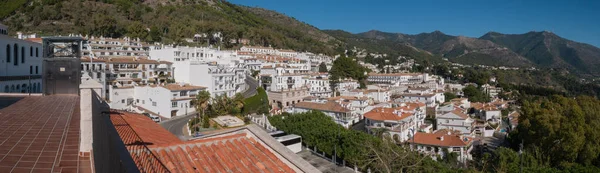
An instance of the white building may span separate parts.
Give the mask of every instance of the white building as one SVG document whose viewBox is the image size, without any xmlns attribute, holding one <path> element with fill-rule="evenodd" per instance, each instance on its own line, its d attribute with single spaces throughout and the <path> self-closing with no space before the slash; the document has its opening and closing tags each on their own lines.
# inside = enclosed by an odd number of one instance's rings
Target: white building
<svg viewBox="0 0 600 173">
<path fill-rule="evenodd" d="M 395 85 L 406 84 L 416 84 L 424 82 L 429 80 L 429 75 L 426 73 L 390 73 L 386 74 L 378 73 L 369 73 L 368 76 L 367 80 L 372 83 L 376 83 L 391 84 Z"/>
<path fill-rule="evenodd" d="M 343 91 L 339 93 L 343 96 L 350 96 L 361 97 L 365 96 L 372 100 L 374 101 L 372 102 L 386 102 L 390 101 L 390 94 L 388 90 L 384 89 L 354 89 L 356 90 L 344 91 Z"/>
<path fill-rule="evenodd" d="M 231 98 L 235 93 L 242 92 L 246 90 L 245 78 L 247 73 L 246 69 L 237 56 L 237 53 L 233 51 L 222 51 L 210 48 L 180 47 L 169 47 L 150 51 L 151 58 L 158 60 L 172 62 L 174 70 L 174 77 L 177 82 L 189 83 L 192 85 L 206 86 L 213 97 L 220 95 L 226 95 Z"/>
<path fill-rule="evenodd" d="M 316 110 L 320 111 L 329 116 L 338 124 L 342 125 L 343 127 L 348 128 L 359 121 L 358 117 L 352 114 L 350 110 L 341 106 L 341 105 L 335 102 L 329 101 L 324 103 L 310 102 L 304 102 L 296 103 L 292 109 L 292 113 L 300 113 L 307 112 L 312 110 Z"/>
<path fill-rule="evenodd" d="M 418 131 L 421 126 L 425 125 L 424 121 L 425 117 L 425 104 L 417 102 L 411 103 L 401 103 L 398 107 L 392 108 L 376 108 L 364 114 L 365 120 L 365 126 L 368 132 L 375 135 L 375 129 L 385 128 L 390 137 L 396 141 L 397 143 L 401 143 L 406 141 L 412 137 L 414 133 Z"/>
<path fill-rule="evenodd" d="M 439 115 L 436 117 L 437 127 L 438 130 L 443 129 L 448 129 L 454 131 L 458 131 L 462 134 L 469 135 L 474 131 L 474 120 L 471 118 L 460 109 L 456 109 L 453 111 L 449 112 L 445 114 Z"/>
<path fill-rule="evenodd" d="M 424 103 L 428 106 L 431 107 L 435 107 L 433 106 L 437 105 L 439 99 L 438 98 L 439 95 L 433 94 L 416 94 L 406 93 L 402 93 L 395 96 L 399 97 L 394 100 L 398 102 L 403 102 L 416 101 Z M 440 95 L 443 96 L 443 94 Z"/>
<path fill-rule="evenodd" d="M 327 99 L 327 100 L 335 102 L 352 111 L 352 114 L 355 115 L 359 116 L 360 119 L 362 119 L 365 112 L 367 112 L 367 107 L 371 105 L 372 105 L 373 102 L 367 97 L 362 96 L 364 97 L 343 96 L 339 96 L 335 97 L 331 97 Z"/>
<path fill-rule="evenodd" d="M 326 98 L 331 96 L 332 94 L 331 86 L 330 85 L 329 80 L 326 75 L 311 75 L 303 78 L 304 82 L 309 90 L 310 95 L 313 96 L 321 98 Z"/>
<path fill-rule="evenodd" d="M 430 156 L 435 159 L 441 158 L 445 157 L 445 152 L 452 153 L 457 153 L 459 161 L 464 163 L 469 160 L 472 160 L 472 157 L 470 153 L 472 151 L 474 144 L 474 139 L 471 137 L 453 133 L 447 130 L 439 130 L 433 133 L 429 133 L 417 132 L 414 138 L 408 140 L 412 148 L 421 153 Z"/>
<path fill-rule="evenodd" d="M 177 116 L 185 115 L 189 113 L 195 112 L 194 104 L 192 101 L 199 92 L 206 89 L 206 87 L 198 86 L 194 86 L 186 84 L 168 84 L 164 85 L 150 85 L 118 88 L 113 90 L 115 92 L 113 100 L 110 104 L 111 108 L 116 109 L 134 110 L 134 111 L 142 113 L 147 113 L 160 116 L 166 118 L 171 118 Z"/>
<path fill-rule="evenodd" d="M 0 92 L 9 93 L 38 93 L 42 92 L 42 75 L 43 71 L 42 66 L 42 44 L 25 40 L 22 40 L 8 36 L 8 27 L 0 24 Z"/>
<path fill-rule="evenodd" d="M 82 52 L 83 56 L 88 56 L 93 58 L 110 57 L 142 57 L 147 58 L 149 55 L 150 45 L 143 43 L 137 38 L 130 38 L 126 37 L 122 38 L 115 38 L 95 37 L 86 37 L 87 41 L 82 47 Z"/>
</svg>

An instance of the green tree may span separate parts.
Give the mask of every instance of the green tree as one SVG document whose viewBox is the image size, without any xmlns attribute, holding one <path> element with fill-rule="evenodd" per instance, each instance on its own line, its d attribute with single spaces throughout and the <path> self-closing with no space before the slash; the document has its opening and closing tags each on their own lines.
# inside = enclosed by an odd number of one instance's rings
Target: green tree
<svg viewBox="0 0 600 173">
<path fill-rule="evenodd" d="M 141 22 L 136 21 L 131 23 L 130 23 L 128 27 L 127 28 L 127 36 L 133 39 L 138 38 L 142 39 L 146 39 L 147 38 L 149 33 Z"/>
<path fill-rule="evenodd" d="M 474 102 L 489 102 L 490 99 L 489 98 L 482 90 L 472 85 L 468 85 L 467 87 L 463 88 L 463 92 L 465 96 L 466 97 L 467 97 L 469 101 Z"/>
<path fill-rule="evenodd" d="M 539 148 L 544 159 L 549 161 L 550 165 L 555 166 L 560 166 L 569 163 L 576 163 L 584 165 L 591 165 L 598 162 L 598 157 L 600 153 L 600 122 L 600 101 L 591 97 L 585 96 L 574 98 L 568 98 L 561 96 L 552 96 L 550 97 L 543 97 L 531 98 L 523 100 L 522 112 L 519 118 L 519 125 L 512 135 L 516 136 L 516 141 L 523 141 L 526 147 L 531 148 Z"/>
<path fill-rule="evenodd" d="M 208 117 L 206 114 L 206 110 L 207 110 L 209 106 L 209 102 L 211 98 L 211 96 L 209 92 L 205 90 L 199 92 L 194 101 L 196 110 L 198 111 L 199 109 L 199 113 L 196 115 L 201 115 L 203 119 L 202 119 L 204 122 L 205 118 L 203 117 Z M 195 119 L 200 120 L 199 116 Z"/>
<path fill-rule="evenodd" d="M 324 63 L 326 62 L 321 62 L 319 65 L 319 72 L 328 72 L 327 67 L 328 66 Z"/>
<path fill-rule="evenodd" d="M 361 88 L 365 88 L 366 86 L 366 81 L 367 77 L 366 72 L 366 68 L 357 63 L 355 59 L 346 57 L 338 57 L 333 63 L 333 65 L 329 72 L 330 78 L 330 84 L 337 84 L 338 81 L 342 79 L 348 78 L 352 79 L 357 80 L 361 83 Z"/>
<path fill-rule="evenodd" d="M 449 102 L 451 100 L 455 98 L 457 98 L 456 94 L 449 92 L 445 92 L 444 94 L 445 98 L 445 102 Z"/>
</svg>

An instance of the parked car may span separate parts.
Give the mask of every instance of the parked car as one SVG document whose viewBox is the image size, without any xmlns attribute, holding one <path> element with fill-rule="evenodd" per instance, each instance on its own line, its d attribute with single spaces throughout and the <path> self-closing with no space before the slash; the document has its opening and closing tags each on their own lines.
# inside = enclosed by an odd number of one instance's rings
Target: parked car
<svg viewBox="0 0 600 173">
<path fill-rule="evenodd" d="M 158 116 L 154 115 L 150 115 L 150 117 L 153 121 L 157 123 L 161 122 L 161 118 Z"/>
<path fill-rule="evenodd" d="M 150 113 L 141 113 L 144 115 L 148 117 L 152 120 L 157 123 L 161 122 L 161 118 L 159 116 L 148 114 Z"/>
</svg>

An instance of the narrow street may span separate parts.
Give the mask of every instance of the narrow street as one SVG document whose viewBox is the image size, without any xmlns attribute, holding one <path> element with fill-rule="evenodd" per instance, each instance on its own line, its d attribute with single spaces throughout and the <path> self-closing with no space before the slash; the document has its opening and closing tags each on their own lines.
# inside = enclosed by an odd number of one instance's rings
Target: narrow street
<svg viewBox="0 0 600 173">
<path fill-rule="evenodd" d="M 187 125 L 188 121 L 193 118 L 197 114 L 194 112 L 185 115 L 166 120 L 159 123 L 162 127 L 166 129 L 170 132 L 178 137 L 183 140 L 187 140 L 189 136 L 186 134 L 184 134 L 183 128 Z"/>
<path fill-rule="evenodd" d="M 248 86 L 248 89 L 244 92 L 241 94 L 245 97 L 243 98 L 248 98 L 253 96 L 257 94 L 256 88 L 257 90 L 259 83 L 251 76 L 247 75 L 245 81 Z"/>
</svg>

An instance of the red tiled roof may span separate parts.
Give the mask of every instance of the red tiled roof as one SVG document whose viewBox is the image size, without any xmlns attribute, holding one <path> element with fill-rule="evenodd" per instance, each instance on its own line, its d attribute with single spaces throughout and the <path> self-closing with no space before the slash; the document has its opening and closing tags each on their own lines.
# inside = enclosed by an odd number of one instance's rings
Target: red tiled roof
<svg viewBox="0 0 600 173">
<path fill-rule="evenodd" d="M 163 129 L 158 131 L 154 126 L 157 124 L 148 117 L 138 114 L 121 111 L 112 111 L 110 118 L 113 124 L 119 133 L 125 144 L 133 143 L 142 141 L 146 143 L 148 147 L 159 145 L 168 145 L 173 144 L 182 143 L 182 141 L 174 135 L 168 131 Z"/>
<path fill-rule="evenodd" d="M 80 119 L 79 97 L 74 95 L 55 95 L 51 96 L 34 96 L 26 97 L 11 105 L 0 110 L 0 172 L 91 172 L 91 163 L 89 157 L 79 157 Z"/>
<path fill-rule="evenodd" d="M 195 90 L 206 89 L 206 87 L 200 86 L 196 86 L 187 84 L 183 85 L 175 84 L 168 84 L 163 86 L 161 86 L 169 90 L 174 91 L 178 91 Z"/>
<path fill-rule="evenodd" d="M 461 147 L 466 146 L 472 143 L 473 142 L 473 138 L 469 137 L 462 137 L 457 135 L 453 135 L 434 133 L 428 133 L 419 132 L 415 133 L 414 139 L 408 140 L 408 142 L 417 144 L 426 145 L 436 146 L 449 147 Z"/>
<path fill-rule="evenodd" d="M 456 109 L 452 111 L 452 113 L 464 119 L 466 119 L 470 117 L 466 114 L 461 111 L 463 110 L 457 109 Z"/>
<path fill-rule="evenodd" d="M 120 58 L 111 58 L 107 61 L 112 64 L 116 63 L 133 64 L 160 64 L 159 62 L 155 60 L 151 60 L 143 58 L 128 57 L 124 58 L 118 57 Z"/>
<path fill-rule="evenodd" d="M 413 115 L 413 113 L 401 113 L 401 115 L 396 114 L 393 112 L 397 110 L 394 108 L 387 108 L 379 107 L 381 108 L 376 108 L 364 114 L 364 117 L 371 120 L 383 121 L 387 120 L 392 121 L 399 121 Z"/>
<path fill-rule="evenodd" d="M 423 75 L 419 73 L 386 73 L 388 74 L 380 73 L 369 73 L 368 76 L 414 76 Z"/>
<path fill-rule="evenodd" d="M 120 112 L 111 113 L 111 119 L 123 141 L 127 144 L 135 143 L 140 144 L 146 144 L 151 152 L 145 153 L 144 157 L 140 157 L 133 149 L 133 145 L 126 145 L 138 167 L 143 172 L 166 172 L 160 168 L 166 169 L 171 172 L 296 172 L 290 166 L 263 144 L 257 141 L 247 132 L 240 131 L 191 141 L 181 141 L 172 134 L 148 118 L 139 114 Z M 158 160 L 162 164 L 145 164 L 149 158 Z"/>
<path fill-rule="evenodd" d="M 346 108 L 342 107 L 341 105 L 337 103 L 332 101 L 329 101 L 325 103 L 305 102 L 300 102 L 295 104 L 294 107 L 301 108 L 309 109 L 314 110 L 326 111 L 331 112 L 336 112 L 347 113 L 351 111 Z"/>
</svg>

